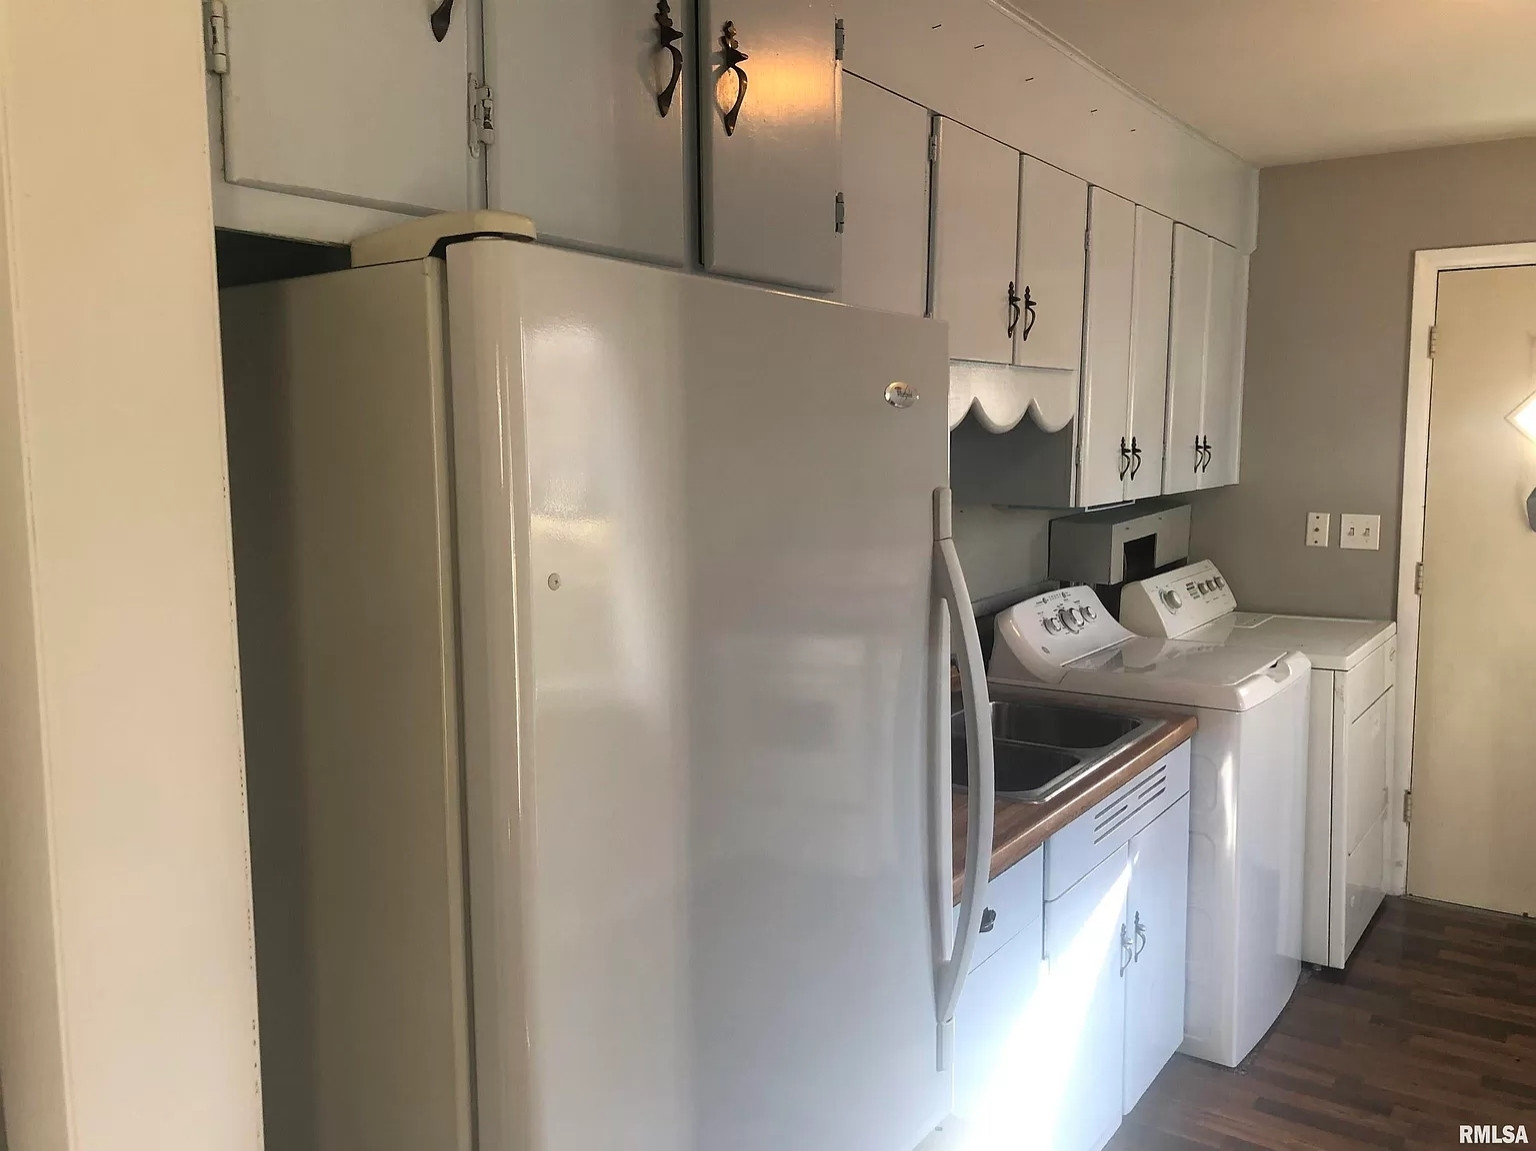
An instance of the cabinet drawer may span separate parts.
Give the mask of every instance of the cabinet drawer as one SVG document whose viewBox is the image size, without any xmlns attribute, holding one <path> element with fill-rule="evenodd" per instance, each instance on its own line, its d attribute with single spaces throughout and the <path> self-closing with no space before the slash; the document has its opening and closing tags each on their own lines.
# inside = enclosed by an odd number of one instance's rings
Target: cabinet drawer
<svg viewBox="0 0 1536 1151">
<path fill-rule="evenodd" d="M 1190 765 L 1190 744 L 1185 743 L 1054 835 L 1045 846 L 1044 899 L 1054 901 L 1189 791 Z"/>
<path fill-rule="evenodd" d="M 1028 926 L 1041 918 L 1043 911 L 1043 863 L 1045 850 L 1042 846 L 989 882 L 985 907 L 993 913 L 990 930 L 985 930 L 979 935 L 971 957 L 968 970 L 973 971 Z"/>
<path fill-rule="evenodd" d="M 1395 682 L 1397 642 L 1395 636 L 1379 647 L 1357 667 L 1337 677 L 1336 682 L 1345 702 L 1347 720 L 1352 722 L 1376 701 Z"/>
<path fill-rule="evenodd" d="M 1345 850 L 1353 853 L 1370 826 L 1384 811 L 1387 804 L 1389 728 L 1391 722 L 1393 693 L 1390 688 L 1349 725 L 1345 741 L 1344 785 L 1346 800 L 1345 823 L 1346 827 Z"/>
</svg>

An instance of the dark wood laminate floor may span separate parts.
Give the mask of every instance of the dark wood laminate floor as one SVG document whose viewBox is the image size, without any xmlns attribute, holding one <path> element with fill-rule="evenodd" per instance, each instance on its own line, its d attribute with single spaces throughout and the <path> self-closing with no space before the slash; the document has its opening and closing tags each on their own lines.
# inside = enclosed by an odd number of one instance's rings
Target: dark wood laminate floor
<svg viewBox="0 0 1536 1151">
<path fill-rule="evenodd" d="M 1458 1145 L 1460 1124 L 1523 1124 L 1536 1140 L 1536 921 L 1415 900 L 1389 899 L 1344 973 L 1308 974 L 1274 1028 L 1236 1073 L 1176 1055 L 1112 1140 L 1107 1151 L 1202 1151 L 1206 1149 L 1441 1149 Z"/>
</svg>

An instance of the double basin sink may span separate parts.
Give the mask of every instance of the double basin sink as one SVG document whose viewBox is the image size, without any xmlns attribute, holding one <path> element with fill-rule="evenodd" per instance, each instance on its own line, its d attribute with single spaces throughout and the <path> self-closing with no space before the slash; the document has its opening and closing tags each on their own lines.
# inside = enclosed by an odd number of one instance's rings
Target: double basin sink
<svg viewBox="0 0 1536 1151">
<path fill-rule="evenodd" d="M 1039 701 L 995 700 L 990 705 L 997 796 L 1021 802 L 1047 802 L 1135 740 L 1156 721 L 1120 714 Z M 968 767 L 964 711 L 956 709 L 952 716 L 952 779 L 957 786 L 966 786 Z"/>
</svg>

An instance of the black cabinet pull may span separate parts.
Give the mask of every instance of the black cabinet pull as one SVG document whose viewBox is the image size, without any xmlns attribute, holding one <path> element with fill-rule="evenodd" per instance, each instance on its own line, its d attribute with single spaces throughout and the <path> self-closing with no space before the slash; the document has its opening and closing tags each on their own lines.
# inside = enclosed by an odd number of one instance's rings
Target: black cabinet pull
<svg viewBox="0 0 1536 1151">
<path fill-rule="evenodd" d="M 440 43 L 444 40 L 450 28 L 453 7 L 455 0 L 441 0 L 430 16 L 429 21 L 430 27 L 436 41 Z"/>
<path fill-rule="evenodd" d="M 671 73 L 669 81 L 656 97 L 661 117 L 667 118 L 683 71 L 683 54 L 676 44 L 685 37 L 674 25 L 668 0 L 658 0 L 655 20 L 658 27 L 658 37 L 659 49 L 671 54 Z"/>
<path fill-rule="evenodd" d="M 994 909 L 985 907 L 979 928 L 979 933 L 987 933 L 992 931 L 995 925 L 996 917 L 996 913 Z"/>
<path fill-rule="evenodd" d="M 1196 461 L 1194 467 L 1194 472 L 1198 474 L 1202 469 L 1204 461 L 1204 449 L 1202 445 L 1200 437 L 1197 435 L 1194 442 L 1194 449 L 1196 453 Z"/>
<path fill-rule="evenodd" d="M 1147 934 L 1138 911 L 1134 920 L 1135 946 L 1133 953 L 1133 962 L 1139 961 L 1139 957 L 1147 942 Z"/>
<path fill-rule="evenodd" d="M 1032 298 L 1030 285 L 1026 285 L 1023 296 L 1024 324 L 1020 337 L 1021 342 L 1027 341 L 1036 322 L 1037 317 L 1036 308 L 1037 301 Z"/>
<path fill-rule="evenodd" d="M 1204 437 L 1202 449 L 1204 454 L 1204 459 L 1200 469 L 1202 473 L 1208 470 L 1213 458 L 1213 450 L 1208 437 Z"/>
<path fill-rule="evenodd" d="M 735 73 L 737 80 L 737 91 L 733 104 L 723 112 L 723 123 L 725 132 L 728 137 L 733 135 L 737 125 L 738 118 L 746 97 L 748 88 L 748 75 L 740 65 L 750 57 L 740 50 L 734 21 L 728 21 L 722 26 L 721 45 L 722 68 L 717 80 L 727 71 Z"/>
<path fill-rule="evenodd" d="M 1120 455 L 1119 478 L 1125 480 L 1128 471 L 1132 465 L 1132 457 L 1124 436 L 1120 441 Z"/>
<path fill-rule="evenodd" d="M 1017 293 L 1015 282 L 1010 281 L 1007 288 L 1007 300 L 1009 312 L 1009 318 L 1007 328 L 1007 334 L 1010 339 L 1014 338 L 1021 316 L 1020 306 L 1022 300 Z"/>
<path fill-rule="evenodd" d="M 1142 454 L 1137 442 L 1137 438 L 1133 435 L 1131 442 L 1131 447 L 1130 451 L 1132 460 L 1130 472 L 1130 477 L 1134 482 L 1142 462 Z"/>
</svg>

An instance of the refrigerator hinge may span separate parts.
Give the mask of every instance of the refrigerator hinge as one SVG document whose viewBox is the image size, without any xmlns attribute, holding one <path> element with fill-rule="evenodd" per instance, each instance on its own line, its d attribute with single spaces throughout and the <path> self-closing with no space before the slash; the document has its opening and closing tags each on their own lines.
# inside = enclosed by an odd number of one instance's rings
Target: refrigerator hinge
<svg viewBox="0 0 1536 1151">
<path fill-rule="evenodd" d="M 835 37 L 834 42 L 835 60 L 840 61 L 845 59 L 846 37 L 845 22 L 843 18 L 837 18 L 835 22 Z"/>
<path fill-rule="evenodd" d="M 222 0 L 209 0 L 205 8 L 205 34 L 206 72 L 224 76 L 229 70 L 228 43 L 228 19 L 226 3 Z"/>
<path fill-rule="evenodd" d="M 1402 821 L 1406 824 L 1411 824 L 1413 813 L 1413 797 L 1411 789 L 1406 789 L 1403 794 L 1403 806 Z"/>
<path fill-rule="evenodd" d="M 1421 596 L 1423 592 L 1424 568 L 1424 563 L 1421 561 L 1416 563 L 1414 582 L 1414 593 Z"/>
<path fill-rule="evenodd" d="M 844 233 L 846 218 L 846 206 L 844 193 L 840 191 L 835 196 L 835 232 L 839 234 Z"/>
<path fill-rule="evenodd" d="M 1432 325 L 1429 330 L 1427 354 L 1432 360 L 1437 355 L 1438 347 L 1438 325 Z"/>
<path fill-rule="evenodd" d="M 468 78 L 469 96 L 469 150 L 472 157 L 480 157 L 483 148 L 493 145 L 495 137 L 493 95 L 492 89 L 482 83 L 479 77 L 471 73 Z"/>
</svg>

